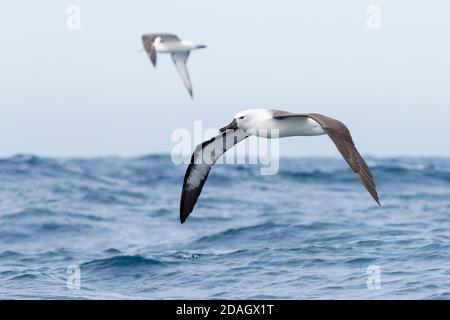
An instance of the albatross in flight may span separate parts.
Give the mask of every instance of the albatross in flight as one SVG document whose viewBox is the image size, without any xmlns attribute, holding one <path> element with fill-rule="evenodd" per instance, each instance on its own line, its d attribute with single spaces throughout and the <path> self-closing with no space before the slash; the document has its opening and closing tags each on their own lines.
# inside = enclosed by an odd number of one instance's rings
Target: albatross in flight
<svg viewBox="0 0 450 320">
<path fill-rule="evenodd" d="M 230 124 L 220 129 L 219 135 L 197 146 L 193 154 L 185 175 L 181 197 L 180 208 L 180 222 L 184 223 L 196 204 L 213 164 L 229 149 L 239 142 L 252 135 L 268 138 L 278 138 L 294 136 L 305 136 L 328 135 L 352 170 L 376 202 L 380 205 L 379 199 L 373 177 L 366 163 L 356 148 L 348 128 L 342 122 L 320 114 L 299 114 L 282 111 L 261 109 L 256 109 L 239 112 Z M 271 137 L 271 130 L 278 130 L 276 136 Z"/>
<path fill-rule="evenodd" d="M 170 53 L 177 70 L 183 81 L 192 99 L 193 97 L 193 91 L 186 64 L 188 58 L 191 50 L 206 48 L 206 45 L 199 45 L 189 41 L 181 40 L 175 35 L 167 33 L 152 33 L 148 34 L 142 35 L 142 40 L 145 50 L 148 54 L 152 63 L 156 68 L 157 57 L 157 53 Z"/>
</svg>

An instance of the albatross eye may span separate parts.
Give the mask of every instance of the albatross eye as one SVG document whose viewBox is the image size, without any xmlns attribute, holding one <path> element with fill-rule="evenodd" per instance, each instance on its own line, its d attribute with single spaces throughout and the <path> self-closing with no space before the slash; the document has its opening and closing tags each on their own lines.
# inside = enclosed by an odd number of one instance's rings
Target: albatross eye
<svg viewBox="0 0 450 320">
<path fill-rule="evenodd" d="M 245 118 L 245 116 L 240 117 L 238 118 L 241 119 L 241 120 Z"/>
</svg>

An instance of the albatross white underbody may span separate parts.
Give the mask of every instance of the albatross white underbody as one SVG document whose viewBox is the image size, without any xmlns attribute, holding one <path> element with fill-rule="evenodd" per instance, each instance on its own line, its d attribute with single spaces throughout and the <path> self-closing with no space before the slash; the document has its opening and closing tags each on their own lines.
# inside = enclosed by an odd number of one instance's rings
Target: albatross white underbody
<svg viewBox="0 0 450 320">
<path fill-rule="evenodd" d="M 241 141 L 252 135 L 267 138 L 279 138 L 297 136 L 307 136 L 328 135 L 352 170 L 376 202 L 380 205 L 380 202 L 373 177 L 365 161 L 356 148 L 348 128 L 342 122 L 320 114 L 298 114 L 284 111 L 265 109 L 254 109 L 238 112 L 230 124 L 220 129 L 219 135 L 197 146 L 192 156 L 184 178 L 180 207 L 180 220 L 183 224 L 192 211 L 198 199 L 212 167 L 217 160 L 228 150 Z"/>
</svg>

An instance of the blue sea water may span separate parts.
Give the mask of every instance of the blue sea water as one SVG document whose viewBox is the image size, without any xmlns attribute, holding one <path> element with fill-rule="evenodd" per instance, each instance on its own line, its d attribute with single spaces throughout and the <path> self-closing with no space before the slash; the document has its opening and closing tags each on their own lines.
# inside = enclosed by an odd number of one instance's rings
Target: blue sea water
<svg viewBox="0 0 450 320">
<path fill-rule="evenodd" d="M 383 207 L 378 207 L 341 159 L 281 159 L 279 174 L 272 176 L 259 176 L 259 167 L 254 165 L 215 165 L 196 208 L 185 225 L 179 223 L 179 199 L 185 166 L 173 165 L 169 155 L 153 155 L 136 158 L 56 159 L 25 155 L 0 159 L 0 298 L 5 299 L 352 299 L 450 299 L 450 159 L 402 158 L 381 159 L 369 158 L 369 164 L 376 179 Z M 80 290 L 67 285 L 68 267 L 76 265 L 80 271 Z M 375 287 L 366 284 L 374 265 L 379 271 Z"/>
</svg>

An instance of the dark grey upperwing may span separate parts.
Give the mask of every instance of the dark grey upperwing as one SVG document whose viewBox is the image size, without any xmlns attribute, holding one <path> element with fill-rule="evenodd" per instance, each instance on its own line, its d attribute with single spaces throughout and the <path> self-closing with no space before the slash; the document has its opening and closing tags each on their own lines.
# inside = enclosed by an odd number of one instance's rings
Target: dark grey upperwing
<svg viewBox="0 0 450 320">
<path fill-rule="evenodd" d="M 343 123 L 339 121 L 320 114 L 286 114 L 284 115 L 274 115 L 274 118 L 280 119 L 290 117 L 308 117 L 316 121 L 328 135 L 334 143 L 338 150 L 359 179 L 376 202 L 380 205 L 380 203 L 374 179 L 365 161 L 356 148 L 349 130 Z"/>
<path fill-rule="evenodd" d="M 142 40 L 144 47 L 145 50 L 148 54 L 153 66 L 156 66 L 157 58 L 156 50 L 153 44 L 156 38 L 160 37 L 162 42 L 177 41 L 179 41 L 179 38 L 175 35 L 167 33 L 149 33 L 151 34 L 146 34 L 142 35 Z"/>
<path fill-rule="evenodd" d="M 248 137 L 242 129 L 238 129 L 236 130 L 228 130 L 213 138 L 197 146 L 191 158 L 191 162 L 188 167 L 184 179 L 180 205 L 180 220 L 183 224 L 192 211 L 198 199 L 212 167 L 217 160 L 228 150 L 236 144 Z"/>
</svg>

